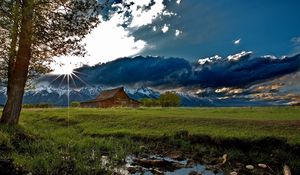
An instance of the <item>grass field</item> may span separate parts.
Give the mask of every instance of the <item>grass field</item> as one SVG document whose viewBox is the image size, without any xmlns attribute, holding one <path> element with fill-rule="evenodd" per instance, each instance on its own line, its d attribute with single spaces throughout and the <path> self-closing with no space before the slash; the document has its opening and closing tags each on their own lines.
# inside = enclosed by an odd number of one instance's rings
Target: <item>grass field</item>
<svg viewBox="0 0 300 175">
<path fill-rule="evenodd" d="M 256 107 L 254 108 L 141 108 L 135 109 L 123 108 L 101 109 L 70 108 L 69 111 L 65 108 L 49 109 L 24 109 L 21 116 L 20 127 L 13 129 L 6 126 L 0 126 L 0 145 L 5 145 L 6 148 L 1 151 L 5 158 L 12 158 L 19 164 L 32 171 L 37 171 L 43 174 L 49 174 L 55 170 L 59 174 L 62 165 L 75 161 L 77 173 L 93 170 L 100 171 L 99 162 L 92 157 L 96 154 L 103 154 L 104 151 L 113 156 L 116 162 L 123 159 L 127 154 L 140 151 L 140 144 L 129 138 L 151 138 L 171 137 L 183 131 L 187 132 L 191 135 L 205 135 L 214 138 L 219 138 L 226 139 L 235 138 L 243 140 L 256 140 L 261 138 L 270 137 L 279 138 L 285 140 L 291 145 L 300 145 L 300 107 Z M 28 134 L 25 136 L 15 133 L 20 130 Z M 94 163 L 88 165 L 84 163 L 93 160 Z M 76 160 L 71 159 L 71 157 L 76 158 Z"/>
<path fill-rule="evenodd" d="M 194 135 L 208 135 L 214 137 L 225 137 L 248 138 L 250 139 L 269 136 L 276 137 L 286 138 L 290 144 L 300 143 L 300 108 L 292 107 L 272 107 L 268 108 L 151 108 L 129 109 L 116 108 L 114 109 L 89 109 L 71 108 L 69 112 L 69 117 L 66 109 L 26 109 L 23 111 L 20 124 L 26 128 L 39 133 L 53 129 L 57 133 L 57 129 L 66 131 L 69 119 L 69 129 L 80 130 L 81 134 L 88 135 L 124 135 L 148 137 L 153 137 L 170 136 L 179 131 L 184 130 Z"/>
</svg>

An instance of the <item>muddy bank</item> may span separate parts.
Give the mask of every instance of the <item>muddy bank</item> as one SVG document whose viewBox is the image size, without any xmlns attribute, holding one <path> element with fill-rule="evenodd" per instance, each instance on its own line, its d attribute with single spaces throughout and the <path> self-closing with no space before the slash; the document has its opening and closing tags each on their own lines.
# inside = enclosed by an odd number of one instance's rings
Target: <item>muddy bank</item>
<svg viewBox="0 0 300 175">
<path fill-rule="evenodd" d="M 126 164 L 124 165 L 123 169 L 128 170 L 119 174 L 146 174 L 150 175 L 159 174 L 194 175 L 214 175 L 237 174 L 241 174 L 245 175 L 249 174 L 258 174 L 263 175 L 279 174 L 283 171 L 279 169 L 281 168 L 275 169 L 271 168 L 272 165 L 262 163 L 256 164 L 247 164 L 246 162 L 238 161 L 232 161 L 230 157 L 226 154 L 220 157 L 208 156 L 201 156 L 197 153 L 193 154 L 189 154 L 179 151 L 168 151 L 158 154 L 154 154 L 152 150 L 151 152 L 141 153 L 137 155 L 131 155 L 127 156 L 125 160 Z"/>
<path fill-rule="evenodd" d="M 148 156 L 144 155 L 143 157 L 136 157 L 132 155 L 128 156 L 127 155 L 126 162 L 127 171 L 131 174 L 136 174 L 134 175 L 143 174 L 150 174 L 148 175 L 155 174 L 172 174 L 181 175 L 194 174 L 199 175 L 197 174 L 206 175 L 224 175 L 223 171 L 217 170 L 212 170 L 205 166 L 195 162 L 191 159 L 184 159 L 183 157 L 179 160 L 174 159 L 170 157 L 166 157 L 158 155 L 152 155 Z"/>
<path fill-rule="evenodd" d="M 284 165 L 288 166 L 292 174 L 300 174 L 300 145 L 289 145 L 286 140 L 282 138 L 267 137 L 258 139 L 247 140 L 232 138 L 214 138 L 203 135 L 192 135 L 185 131 L 181 131 L 170 137 L 151 138 L 135 136 L 128 136 L 120 134 L 114 136 L 94 135 L 91 137 L 127 137 L 142 145 L 141 148 L 141 152 L 133 155 L 138 160 L 133 163 L 143 168 L 136 168 L 148 172 L 152 172 L 156 169 L 160 172 L 166 173 L 170 170 L 153 166 L 156 162 L 166 166 L 170 166 L 165 162 L 161 162 L 157 160 L 152 160 L 151 156 L 155 156 L 168 159 L 171 158 L 181 157 L 181 159 L 194 163 L 194 166 L 200 165 L 205 167 L 205 169 L 214 173 L 235 174 L 251 175 L 272 174 L 282 174 Z M 193 174 L 202 172 L 196 171 Z M 172 155 L 174 152 L 179 154 Z M 134 167 L 133 170 L 137 170 Z"/>
</svg>

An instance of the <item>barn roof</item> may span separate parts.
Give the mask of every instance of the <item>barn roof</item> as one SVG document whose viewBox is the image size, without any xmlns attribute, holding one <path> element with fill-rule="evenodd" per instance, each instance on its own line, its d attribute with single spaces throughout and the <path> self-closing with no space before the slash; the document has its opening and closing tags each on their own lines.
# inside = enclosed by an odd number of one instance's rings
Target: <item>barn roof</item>
<svg viewBox="0 0 300 175">
<path fill-rule="evenodd" d="M 114 97 L 117 93 L 117 92 L 122 91 L 124 91 L 124 88 L 123 87 L 119 87 L 119 88 L 112 89 L 101 91 L 99 95 L 97 96 L 95 100 L 101 100 L 99 101 L 104 100 Z"/>
<path fill-rule="evenodd" d="M 124 91 L 124 87 L 120 87 L 118 88 L 110 89 L 101 91 L 99 95 L 96 98 L 96 99 L 91 100 L 83 102 L 81 103 L 88 103 L 97 102 L 109 99 L 113 97 L 120 91 Z M 126 92 L 125 93 L 127 96 L 129 98 L 137 102 L 139 102 L 129 97 Z"/>
</svg>

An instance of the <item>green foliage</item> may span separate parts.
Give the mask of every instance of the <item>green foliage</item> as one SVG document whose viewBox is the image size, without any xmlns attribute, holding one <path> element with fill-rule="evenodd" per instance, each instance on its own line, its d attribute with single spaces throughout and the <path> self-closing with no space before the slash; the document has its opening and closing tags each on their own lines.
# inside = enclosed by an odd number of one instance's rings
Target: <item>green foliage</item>
<svg viewBox="0 0 300 175">
<path fill-rule="evenodd" d="M 23 104 L 22 107 L 25 108 L 49 108 L 54 107 L 52 106 L 54 105 L 45 103 L 41 103 L 39 104 Z"/>
<path fill-rule="evenodd" d="M 35 1 L 31 0 L 27 0 L 27 3 L 33 3 L 33 11 L 34 15 L 33 24 L 33 37 L 31 56 L 29 68 L 29 78 L 33 78 L 41 74 L 50 72 L 51 70 L 49 66 L 55 56 L 68 55 L 83 55 L 87 53 L 81 41 L 85 36 L 87 34 L 98 25 L 99 21 L 98 16 L 101 8 L 99 3 L 95 0 L 84 1 L 78 0 L 41 0 Z M 24 4 L 14 0 L 0 0 L 0 68 L 0 81 L 3 79 L 7 79 L 8 61 L 10 58 L 14 62 L 19 48 L 21 28 L 22 11 L 25 7 Z M 61 8 L 63 3 L 63 8 Z"/>
<path fill-rule="evenodd" d="M 71 102 L 71 107 L 80 107 L 80 102 Z"/>
<path fill-rule="evenodd" d="M 178 107 L 180 104 L 180 97 L 174 92 L 167 92 L 163 94 L 162 94 L 159 99 L 160 101 L 161 106 L 164 107 Z"/>
<path fill-rule="evenodd" d="M 167 92 L 163 94 L 162 94 L 159 99 L 153 99 L 149 98 L 141 99 L 141 103 L 146 107 L 156 107 L 160 106 L 165 107 L 178 107 L 180 104 L 180 97 L 174 92 Z"/>
<path fill-rule="evenodd" d="M 143 106 L 148 107 L 156 107 L 160 106 L 160 100 L 158 99 L 144 98 L 145 99 L 141 99 L 141 102 Z"/>
</svg>

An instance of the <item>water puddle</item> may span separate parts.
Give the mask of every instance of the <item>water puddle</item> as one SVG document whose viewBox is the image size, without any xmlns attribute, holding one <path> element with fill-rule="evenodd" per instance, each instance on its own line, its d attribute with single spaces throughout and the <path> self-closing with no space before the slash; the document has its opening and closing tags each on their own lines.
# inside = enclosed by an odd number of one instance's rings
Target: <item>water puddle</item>
<svg viewBox="0 0 300 175">
<path fill-rule="evenodd" d="M 223 171 L 215 172 L 209 170 L 203 165 L 194 162 L 190 160 L 176 160 L 169 157 L 164 157 L 156 155 L 152 155 L 147 157 L 142 158 L 131 155 L 127 156 L 125 160 L 126 164 L 124 166 L 117 168 L 113 168 L 113 171 L 117 173 L 117 174 L 126 175 L 158 175 L 156 174 L 172 175 L 176 174 L 177 175 L 200 175 L 198 174 L 205 175 L 224 175 Z"/>
</svg>

